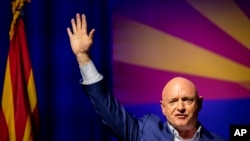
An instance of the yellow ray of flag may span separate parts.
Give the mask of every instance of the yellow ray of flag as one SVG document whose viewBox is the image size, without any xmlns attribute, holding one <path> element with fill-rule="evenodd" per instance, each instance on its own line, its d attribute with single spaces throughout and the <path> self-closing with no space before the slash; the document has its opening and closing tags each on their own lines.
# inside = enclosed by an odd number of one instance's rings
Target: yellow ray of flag
<svg viewBox="0 0 250 141">
<path fill-rule="evenodd" d="M 120 21 L 114 24 L 114 51 L 114 60 L 141 66 L 162 70 L 194 75 L 199 76 L 240 83 L 245 82 L 250 82 L 250 68 L 241 64 L 212 52 L 201 47 L 179 38 L 160 31 L 146 25 L 124 18 L 120 16 L 115 16 L 116 21 Z"/>
<path fill-rule="evenodd" d="M 249 19 L 237 5 L 231 0 L 188 0 L 189 4 L 195 8 L 196 9 L 213 23 L 216 25 L 233 38 L 239 42 L 244 46 L 249 49 L 250 49 L 250 44 L 249 40 L 250 34 L 250 21 Z"/>
</svg>

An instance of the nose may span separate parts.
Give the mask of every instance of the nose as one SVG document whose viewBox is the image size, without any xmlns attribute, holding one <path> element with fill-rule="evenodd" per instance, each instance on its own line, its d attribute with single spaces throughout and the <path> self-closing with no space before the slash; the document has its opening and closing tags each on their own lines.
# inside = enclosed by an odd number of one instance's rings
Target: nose
<svg viewBox="0 0 250 141">
<path fill-rule="evenodd" d="M 185 111 L 185 106 L 183 102 L 181 101 L 180 100 L 177 104 L 177 110 L 182 113 L 186 112 Z"/>
</svg>

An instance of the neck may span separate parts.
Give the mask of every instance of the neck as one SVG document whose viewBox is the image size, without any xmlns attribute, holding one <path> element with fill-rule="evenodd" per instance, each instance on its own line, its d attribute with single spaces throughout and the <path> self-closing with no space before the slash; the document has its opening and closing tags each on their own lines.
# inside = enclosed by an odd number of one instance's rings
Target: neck
<svg viewBox="0 0 250 141">
<path fill-rule="evenodd" d="M 185 129 L 177 129 L 178 132 L 180 137 L 182 137 L 184 139 L 188 139 L 192 138 L 195 134 L 199 127 L 199 125 L 197 122 L 196 124 L 192 124 L 194 125 L 190 127 Z"/>
<path fill-rule="evenodd" d="M 189 139 L 193 137 L 196 132 L 198 128 L 195 126 L 191 129 L 189 130 L 178 130 L 179 134 L 179 136 L 183 138 L 184 139 Z"/>
</svg>

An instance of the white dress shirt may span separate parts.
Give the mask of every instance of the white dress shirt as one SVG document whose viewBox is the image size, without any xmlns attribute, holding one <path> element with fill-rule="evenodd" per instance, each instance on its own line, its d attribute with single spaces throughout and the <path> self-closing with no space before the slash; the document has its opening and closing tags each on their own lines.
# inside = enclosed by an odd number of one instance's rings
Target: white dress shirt
<svg viewBox="0 0 250 141">
<path fill-rule="evenodd" d="M 185 140 L 181 138 L 183 137 L 180 137 L 178 131 L 172 126 L 168 123 L 168 126 L 170 130 L 174 136 L 174 141 L 199 141 L 200 137 L 200 131 L 202 127 L 200 125 L 199 127 L 194 135 L 191 139 Z"/>
<path fill-rule="evenodd" d="M 103 79 L 103 77 L 97 70 L 95 66 L 92 61 L 89 61 L 88 63 L 83 66 L 80 66 L 80 70 L 82 78 L 82 80 L 81 84 L 87 85 L 88 84 L 92 84 L 97 82 Z"/>
</svg>

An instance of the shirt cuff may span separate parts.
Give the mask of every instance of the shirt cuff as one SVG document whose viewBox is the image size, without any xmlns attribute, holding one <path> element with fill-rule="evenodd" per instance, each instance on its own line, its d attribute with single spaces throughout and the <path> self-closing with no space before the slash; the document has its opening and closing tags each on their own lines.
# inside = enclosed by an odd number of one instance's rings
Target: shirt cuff
<svg viewBox="0 0 250 141">
<path fill-rule="evenodd" d="M 103 79 L 103 76 L 99 73 L 98 72 L 92 61 L 89 61 L 88 63 L 83 66 L 80 66 L 80 70 L 83 82 L 82 80 L 81 84 L 82 84 L 86 85 L 95 83 Z"/>
</svg>

